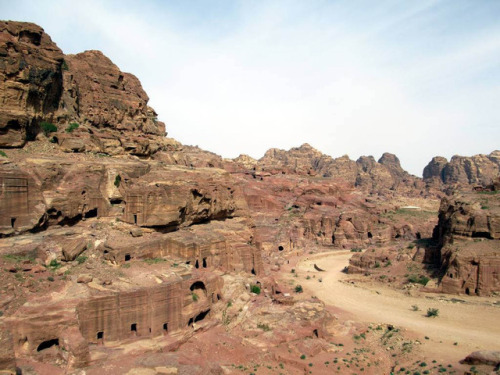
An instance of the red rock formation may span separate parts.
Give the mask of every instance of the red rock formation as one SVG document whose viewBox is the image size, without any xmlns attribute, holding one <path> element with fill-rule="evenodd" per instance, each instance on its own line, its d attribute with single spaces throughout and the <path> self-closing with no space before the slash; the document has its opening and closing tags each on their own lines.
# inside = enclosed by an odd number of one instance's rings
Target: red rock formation
<svg viewBox="0 0 500 375">
<path fill-rule="evenodd" d="M 46 120 L 50 121 L 58 108 L 62 90 L 62 74 L 63 54 L 42 28 L 34 24 L 8 21 L 0 21 L 0 147 L 22 147 L 27 140 L 34 139 L 40 128 L 41 121 Z"/>
<path fill-rule="evenodd" d="M 441 283 L 443 291 L 449 293 L 464 293 L 472 295 L 487 295 L 491 293 L 500 291 L 500 202 L 496 193 L 478 193 L 463 194 L 443 199 L 440 210 L 439 221 L 434 234 L 440 245 L 438 258 L 444 273 Z"/>
<path fill-rule="evenodd" d="M 431 161 L 424 169 L 423 174 L 424 181 L 428 183 L 440 184 L 444 184 L 452 186 L 464 186 L 473 185 L 486 186 L 491 184 L 500 176 L 500 151 L 494 151 L 488 155 L 482 155 L 482 154 L 466 157 L 456 155 L 448 162 L 444 157 L 434 157 Z"/>
</svg>

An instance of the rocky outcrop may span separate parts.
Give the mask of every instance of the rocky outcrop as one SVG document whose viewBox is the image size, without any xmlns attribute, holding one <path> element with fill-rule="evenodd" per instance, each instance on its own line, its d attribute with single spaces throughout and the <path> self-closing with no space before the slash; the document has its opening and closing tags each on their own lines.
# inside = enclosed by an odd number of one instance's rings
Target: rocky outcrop
<svg viewBox="0 0 500 375">
<path fill-rule="evenodd" d="M 480 154 L 469 157 L 454 155 L 448 163 L 447 158 L 439 157 L 434 157 L 428 165 L 424 168 L 423 175 L 424 181 L 428 183 L 451 185 L 452 186 L 467 186 L 469 185 L 485 187 L 492 184 L 500 176 L 500 151 L 497 150 L 487 155 Z"/>
<path fill-rule="evenodd" d="M 99 51 L 86 51 L 78 54 L 65 56 L 65 63 L 63 67 L 63 93 L 58 116 L 59 123 L 69 131 L 58 134 L 58 141 L 63 149 L 67 151 L 91 151 L 112 154 L 130 153 L 135 155 L 146 156 L 167 148 L 168 142 L 162 138 L 166 135 L 165 130 L 165 124 L 157 120 L 157 113 L 147 105 L 149 99 L 137 78 L 131 74 L 121 72 L 118 67 Z M 70 123 L 79 124 L 78 128 L 70 131 Z"/>
<path fill-rule="evenodd" d="M 438 224 L 435 229 L 434 236 L 439 245 L 437 258 L 444 274 L 441 281 L 442 291 L 449 293 L 465 293 L 471 295 L 487 295 L 500 290 L 500 202 L 498 194 L 486 192 L 477 192 L 457 195 L 450 198 L 444 198 L 441 204 Z"/>
<path fill-rule="evenodd" d="M 27 140 L 33 140 L 40 129 L 40 123 L 45 120 L 50 122 L 58 108 L 62 93 L 62 68 L 64 55 L 42 28 L 34 24 L 8 21 L 0 21 L 0 147 L 22 147 Z"/>
<path fill-rule="evenodd" d="M 328 177 L 342 180 L 353 186 L 366 190 L 381 193 L 397 190 L 401 193 L 416 195 L 423 194 L 425 187 L 421 180 L 409 174 L 401 168 L 399 160 L 394 154 L 384 153 L 378 162 L 371 156 L 362 156 L 356 161 L 351 160 L 347 155 L 335 159 L 318 151 L 307 143 L 299 147 L 288 150 L 270 149 L 257 163 L 254 167 L 257 175 L 264 173 L 275 174 L 296 174 L 306 176 Z"/>
<path fill-rule="evenodd" d="M 176 148 L 177 142 L 165 138 L 165 124 L 158 121 L 156 112 L 147 105 L 149 99 L 137 78 L 131 74 L 123 72 L 99 51 L 88 51 L 75 55 L 64 55 L 41 27 L 30 23 L 0 21 L 0 109 L 0 147 L 22 147 L 29 140 L 34 140 L 38 133 L 44 133 L 52 142 L 60 145 L 61 149 L 67 152 L 94 152 L 114 155 L 127 153 L 139 156 L 149 156 L 159 151 Z"/>
</svg>

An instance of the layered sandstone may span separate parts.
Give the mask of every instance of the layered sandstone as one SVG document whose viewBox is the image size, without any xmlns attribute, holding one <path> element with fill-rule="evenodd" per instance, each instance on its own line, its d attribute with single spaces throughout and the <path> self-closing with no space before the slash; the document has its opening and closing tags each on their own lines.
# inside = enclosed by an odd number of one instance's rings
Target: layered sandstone
<svg viewBox="0 0 500 375">
<path fill-rule="evenodd" d="M 444 292 L 453 293 L 464 293 L 472 295 L 486 295 L 500 291 L 500 251 L 500 203 L 497 192 L 474 192 L 457 195 L 443 199 L 440 209 L 438 226 L 436 226 L 434 235 L 440 244 L 439 261 L 444 274 L 441 285 Z"/>
<path fill-rule="evenodd" d="M 500 174 L 500 151 L 496 150 L 487 155 L 482 154 L 466 157 L 457 155 L 453 156 L 449 162 L 446 158 L 440 157 L 434 157 L 424 169 L 423 174 L 423 178 L 426 183 L 442 184 L 454 186 L 466 186 L 470 185 L 484 187 L 493 184 Z"/>
<path fill-rule="evenodd" d="M 42 28 L 34 24 L 8 21 L 0 21 L 0 147 L 22 147 L 27 140 L 33 140 L 40 129 L 40 123 L 45 120 L 52 121 L 55 112 L 58 108 L 62 93 L 62 67 L 64 55 Z"/>
</svg>

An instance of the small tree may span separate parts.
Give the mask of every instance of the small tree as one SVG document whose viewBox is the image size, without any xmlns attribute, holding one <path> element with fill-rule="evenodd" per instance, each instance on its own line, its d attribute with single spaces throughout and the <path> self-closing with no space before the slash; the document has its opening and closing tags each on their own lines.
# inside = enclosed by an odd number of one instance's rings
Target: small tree
<svg viewBox="0 0 500 375">
<path fill-rule="evenodd" d="M 77 123 L 70 123 L 66 129 L 65 131 L 68 133 L 72 133 L 73 131 L 79 127 L 79 124 Z"/>
<path fill-rule="evenodd" d="M 48 122 L 42 121 L 44 122 L 41 122 L 40 126 L 45 136 L 48 136 L 50 133 L 55 132 L 57 131 L 57 127 L 53 124 Z"/>
<path fill-rule="evenodd" d="M 426 316 L 429 317 L 437 317 L 439 314 L 439 309 L 433 308 L 428 308 Z"/>
<path fill-rule="evenodd" d="M 298 293 L 302 293 L 303 291 L 303 289 L 301 285 L 297 285 L 295 288 L 295 292 Z"/>
<path fill-rule="evenodd" d="M 261 292 L 261 288 L 257 285 L 251 285 L 250 290 L 251 292 L 257 294 L 258 296 Z"/>
</svg>

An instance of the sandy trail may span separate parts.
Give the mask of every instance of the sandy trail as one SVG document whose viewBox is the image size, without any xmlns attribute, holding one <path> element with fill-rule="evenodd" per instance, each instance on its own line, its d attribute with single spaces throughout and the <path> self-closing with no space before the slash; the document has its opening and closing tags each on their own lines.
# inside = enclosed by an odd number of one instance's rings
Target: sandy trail
<svg viewBox="0 0 500 375">
<path fill-rule="evenodd" d="M 423 352 L 430 356 L 457 360 L 476 350 L 500 350 L 500 307 L 483 305 L 487 299 L 475 297 L 462 296 L 458 297 L 468 303 L 455 303 L 448 301 L 454 296 L 441 296 L 449 300 L 439 300 L 440 295 L 417 293 L 421 296 L 408 296 L 404 292 L 390 289 L 382 285 L 372 286 L 358 283 L 351 284 L 344 281 L 354 277 L 341 272 L 352 255 L 348 250 L 332 253 L 320 254 L 301 261 L 298 266 L 298 272 L 303 276 L 307 273 L 317 277 L 299 281 L 306 290 L 326 303 L 351 313 L 356 319 L 369 323 L 386 323 L 405 328 L 414 332 L 421 338 Z M 425 317 L 428 308 L 439 308 L 439 316 L 434 318 Z M 319 272 L 314 269 L 315 263 L 327 272 Z M 418 305 L 421 311 L 412 311 L 412 305 Z M 324 282 L 317 282 L 320 276 Z M 425 335 L 431 339 L 425 340 Z"/>
</svg>

